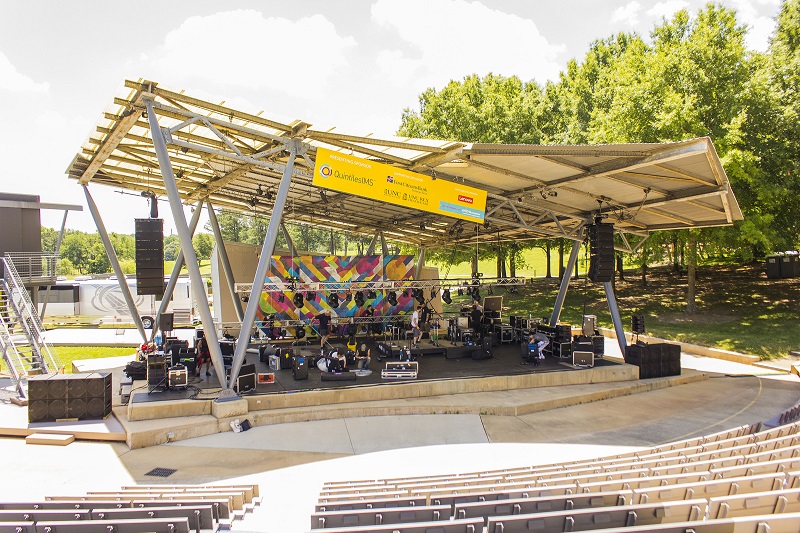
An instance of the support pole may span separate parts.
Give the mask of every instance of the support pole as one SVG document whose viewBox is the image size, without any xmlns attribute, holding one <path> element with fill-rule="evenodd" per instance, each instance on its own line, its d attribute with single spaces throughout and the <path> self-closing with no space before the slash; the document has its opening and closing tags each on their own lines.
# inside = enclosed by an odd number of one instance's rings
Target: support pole
<svg viewBox="0 0 800 533">
<path fill-rule="evenodd" d="M 58 258 L 65 230 L 65 226 L 69 210 L 65 210 L 63 216 L 62 223 L 57 241 L 54 252 L 54 259 Z M 45 314 L 47 303 L 48 303 L 51 289 L 51 285 L 48 285 L 45 292 L 45 295 L 40 316 L 40 321 L 43 321 Z M 57 268 L 57 264 L 52 266 L 55 274 Z"/>
<path fill-rule="evenodd" d="M 380 232 L 377 232 L 374 236 L 365 254 L 366 255 L 373 255 L 374 253 L 375 248 L 380 237 Z"/>
<path fill-rule="evenodd" d="M 240 322 L 243 320 L 244 315 L 239 295 L 235 292 L 235 282 L 227 252 L 224 244 L 222 235 L 217 218 L 210 200 L 206 201 L 209 216 L 209 220 L 214 236 L 219 256 L 227 282 L 237 317 Z"/>
<path fill-rule="evenodd" d="M 414 279 L 419 280 L 421 277 L 422 269 L 425 264 L 425 248 L 421 246 L 419 247 L 418 258 L 417 263 L 415 267 Z"/>
<path fill-rule="evenodd" d="M 267 272 L 271 261 L 291 183 L 294 162 L 297 155 L 302 154 L 304 147 L 299 140 L 291 139 L 286 143 L 289 150 L 289 158 L 277 193 L 275 202 L 268 226 L 247 306 L 236 346 L 231 370 L 230 383 L 235 383 L 246 354 L 250 338 L 251 329 L 254 323 Z"/>
<path fill-rule="evenodd" d="M 204 333 L 218 380 L 223 390 L 220 394 L 220 398 L 229 397 L 236 397 L 235 393 L 228 387 L 226 382 L 224 364 L 218 339 L 205 291 L 202 285 L 203 281 L 198 265 L 197 256 L 192 244 L 192 237 L 189 231 L 183 211 L 180 195 L 168 154 L 165 140 L 157 121 L 157 117 L 154 111 L 152 98 L 145 98 L 144 101 L 147 111 L 151 135 L 176 228 L 192 286 L 192 290 L 197 303 L 204 329 Z"/>
<path fill-rule="evenodd" d="M 603 284 L 605 291 L 608 304 L 618 342 L 623 358 L 625 355 L 627 346 L 627 342 L 618 307 L 614 292 L 613 283 L 611 282 L 604 282 Z"/>
<path fill-rule="evenodd" d="M 566 268 L 564 269 L 559 290 L 550 319 L 550 327 L 554 327 L 558 323 L 565 299 L 571 276 L 578 258 L 582 239 L 580 239 L 573 242 L 572 250 Z M 582 229 L 579 236 L 582 236 L 583 232 Z"/>
<path fill-rule="evenodd" d="M 117 256 L 109 237 L 97 207 L 90 193 L 86 184 L 82 184 L 89 209 L 110 262 L 111 266 L 114 271 L 124 299 L 131 314 L 132 319 L 138 330 L 142 338 L 143 342 L 147 342 L 147 336 L 137 308 L 133 300 L 125 275 L 122 270 Z"/>
<path fill-rule="evenodd" d="M 180 272 L 184 264 L 184 258 L 183 251 L 181 248 L 177 255 L 175 263 L 155 318 L 155 324 L 151 332 L 150 341 L 154 340 L 157 329 L 160 329 L 160 317 L 166 311 L 175 289 Z M 195 207 L 195 211 L 193 214 L 189 227 L 189 232 L 193 235 L 199 222 L 200 215 L 202 211 L 202 206 L 203 200 L 200 200 Z M 157 200 L 153 197 L 152 202 Z"/>
<path fill-rule="evenodd" d="M 290 254 L 293 257 L 298 256 L 299 254 L 295 246 L 286 226 L 282 221 L 280 227 L 287 243 L 287 247 L 289 248 Z"/>
</svg>

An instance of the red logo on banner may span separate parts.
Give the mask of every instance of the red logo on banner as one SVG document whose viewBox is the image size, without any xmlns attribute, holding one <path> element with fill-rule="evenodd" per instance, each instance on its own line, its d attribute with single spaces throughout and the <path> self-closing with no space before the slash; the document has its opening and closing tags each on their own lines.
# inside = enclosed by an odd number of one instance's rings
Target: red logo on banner
<svg viewBox="0 0 800 533">
<path fill-rule="evenodd" d="M 474 201 L 472 197 L 462 196 L 464 195 L 459 195 L 458 198 L 459 201 L 470 204 L 473 204 Z"/>
</svg>

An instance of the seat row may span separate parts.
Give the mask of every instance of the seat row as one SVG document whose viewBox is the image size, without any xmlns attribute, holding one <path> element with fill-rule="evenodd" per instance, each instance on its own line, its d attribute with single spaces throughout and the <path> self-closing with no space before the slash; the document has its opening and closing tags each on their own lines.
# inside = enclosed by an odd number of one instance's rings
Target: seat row
<svg viewBox="0 0 800 533">
<path fill-rule="evenodd" d="M 115 531 L 120 533 L 155 532 L 175 533 L 184 532 L 214 532 L 222 528 L 226 528 L 253 506 L 260 502 L 257 485 L 236 485 L 220 486 L 198 485 L 180 485 L 164 486 L 129 486 L 113 492 L 91 492 L 81 496 L 49 496 L 41 501 L 0 502 L 0 533 L 10 531 L 47 533 L 82 532 L 86 533 Z"/>
<path fill-rule="evenodd" d="M 655 501 L 637 500 L 637 491 L 618 491 L 594 494 L 586 494 L 466 503 L 454 505 L 410 506 L 319 512 L 312 514 L 311 521 L 312 531 L 365 531 L 375 526 L 402 525 L 427 522 L 475 524 L 476 519 L 480 521 L 479 532 L 486 526 L 488 532 L 530 531 L 535 530 L 541 533 L 553 533 L 675 523 L 680 522 L 714 521 L 733 518 L 790 513 L 800 517 L 800 488 L 752 492 L 748 489 L 762 485 L 742 486 L 739 494 L 714 495 L 725 491 L 718 486 L 711 490 L 697 490 L 708 497 L 690 498 L 677 497 Z"/>
</svg>

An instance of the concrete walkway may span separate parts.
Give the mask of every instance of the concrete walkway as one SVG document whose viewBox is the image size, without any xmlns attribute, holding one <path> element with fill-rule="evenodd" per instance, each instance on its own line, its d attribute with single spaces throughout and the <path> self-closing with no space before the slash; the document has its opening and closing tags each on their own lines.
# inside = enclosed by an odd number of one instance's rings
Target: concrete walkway
<svg viewBox="0 0 800 533">
<path fill-rule="evenodd" d="M 0 502 L 63 494 L 80 494 L 90 490 L 114 490 L 124 484 L 185 483 L 259 483 L 265 504 L 236 527 L 244 531 L 289 532 L 309 530 L 309 518 L 323 481 L 461 472 L 549 463 L 600 456 L 675 440 L 769 419 L 800 401 L 800 378 L 781 371 L 683 354 L 682 367 L 709 375 L 706 380 L 551 410 L 507 416 L 472 414 L 445 414 L 418 416 L 356 417 L 256 427 L 246 433 L 222 433 L 144 449 L 130 450 L 123 444 L 76 442 L 65 448 L 27 445 L 20 439 L 0 439 L 0 453 L 12 458 L 14 482 L 0 483 Z M 145 475 L 156 466 L 178 470 L 166 480 Z M 605 345 L 610 352 L 616 342 Z"/>
</svg>

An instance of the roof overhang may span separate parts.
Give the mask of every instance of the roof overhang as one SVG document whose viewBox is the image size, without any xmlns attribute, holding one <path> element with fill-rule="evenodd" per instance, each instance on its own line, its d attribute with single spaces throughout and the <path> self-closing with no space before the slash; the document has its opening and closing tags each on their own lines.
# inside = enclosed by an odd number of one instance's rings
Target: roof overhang
<svg viewBox="0 0 800 533">
<path fill-rule="evenodd" d="M 165 138 L 182 201 L 190 205 L 207 198 L 216 207 L 250 214 L 270 216 L 278 184 L 287 163 L 290 143 L 301 142 L 302 150 L 296 161 L 284 218 L 289 223 L 311 224 L 371 236 L 382 230 L 387 239 L 429 247 L 481 241 L 513 240 L 562 237 L 579 240 L 582 227 L 600 215 L 613 222 L 629 251 L 636 248 L 652 231 L 729 225 L 743 216 L 710 138 L 699 138 L 673 143 L 569 146 L 504 145 L 403 138 L 381 139 L 312 129 L 312 125 L 298 120 L 287 125 L 270 119 L 161 88 L 155 82 L 128 80 L 70 165 L 66 173 L 83 184 L 96 183 L 122 189 L 166 195 L 143 101 L 151 99 Z M 312 183 L 315 153 L 320 146 L 486 190 L 488 195 L 484 226 L 330 190 L 324 197 Z"/>
</svg>

